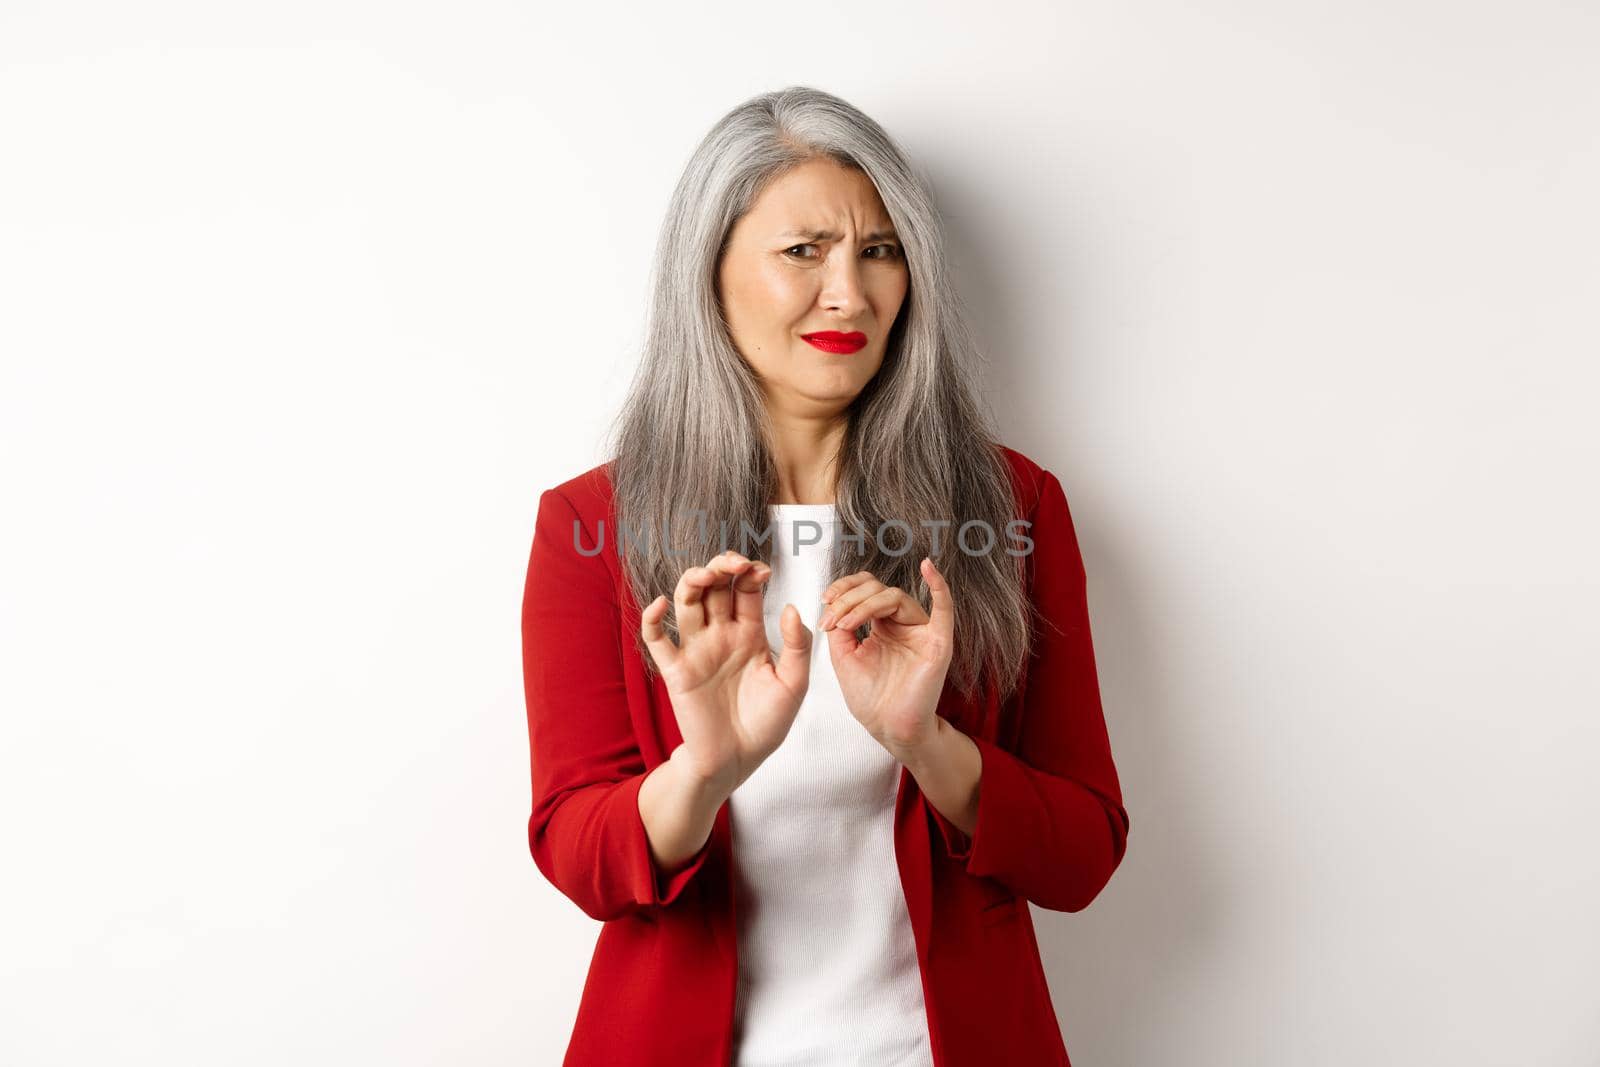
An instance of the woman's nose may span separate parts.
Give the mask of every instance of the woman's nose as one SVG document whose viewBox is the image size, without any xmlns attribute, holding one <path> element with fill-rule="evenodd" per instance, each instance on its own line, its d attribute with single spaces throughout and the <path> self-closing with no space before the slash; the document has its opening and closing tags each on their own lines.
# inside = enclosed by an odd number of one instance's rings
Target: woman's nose
<svg viewBox="0 0 1600 1067">
<path fill-rule="evenodd" d="M 837 261 L 828 263 L 824 271 L 824 280 L 820 301 L 823 306 L 842 311 L 847 317 L 860 311 L 866 302 L 859 263 L 852 257 L 838 256 Z"/>
</svg>

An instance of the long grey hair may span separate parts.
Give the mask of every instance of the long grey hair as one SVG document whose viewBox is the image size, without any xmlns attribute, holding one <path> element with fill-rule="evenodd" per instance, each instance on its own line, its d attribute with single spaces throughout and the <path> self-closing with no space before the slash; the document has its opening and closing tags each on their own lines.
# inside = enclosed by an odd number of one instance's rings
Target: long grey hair
<svg viewBox="0 0 1600 1067">
<path fill-rule="evenodd" d="M 797 86 L 758 95 L 727 112 L 700 141 L 675 188 L 659 238 L 652 271 L 652 304 L 640 361 L 627 398 L 609 432 L 610 473 L 625 574 L 641 609 L 664 593 L 670 600 L 682 572 L 730 547 L 770 563 L 771 545 L 743 539 L 744 532 L 769 530 L 777 479 L 766 407 L 755 372 L 733 345 L 716 290 L 717 271 L 728 234 L 770 180 L 803 162 L 825 157 L 861 171 L 874 183 L 899 237 L 909 270 L 908 298 L 890 331 L 883 364 L 851 405 L 837 465 L 835 503 L 842 530 L 864 533 L 859 542 L 835 539 L 829 581 L 861 570 L 912 594 L 927 611 L 931 600 L 918 564 L 928 554 L 950 584 L 957 614 L 950 679 L 967 698 L 988 683 L 1002 700 L 1013 692 L 1031 637 L 1032 610 L 1023 588 L 1023 542 L 1007 535 L 1008 524 L 1018 517 L 1008 464 L 976 399 L 970 367 L 977 356 L 947 266 L 941 227 L 929 190 L 900 148 L 874 120 L 833 94 Z M 974 519 L 986 523 L 992 539 L 975 530 L 959 548 L 954 535 Z M 657 668 L 638 634 L 634 636 L 649 672 Z M 677 641 L 677 621 L 670 611 L 664 626 Z M 828 654 L 819 633 L 812 654 Z M 677 524 L 691 527 L 686 540 L 674 531 Z M 795 605 L 810 619 L 817 605 Z"/>
</svg>

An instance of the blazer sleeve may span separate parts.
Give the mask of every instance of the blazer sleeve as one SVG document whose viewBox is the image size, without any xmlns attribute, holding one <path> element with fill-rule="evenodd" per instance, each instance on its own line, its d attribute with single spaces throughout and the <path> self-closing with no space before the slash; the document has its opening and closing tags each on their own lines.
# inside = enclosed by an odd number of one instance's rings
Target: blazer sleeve
<svg viewBox="0 0 1600 1067">
<path fill-rule="evenodd" d="M 1099 691 L 1088 615 L 1085 570 L 1065 494 L 1056 476 L 1045 470 L 1029 536 L 1034 540 L 1032 594 L 1042 619 L 1029 659 L 1014 752 L 984 737 L 972 736 L 982 760 L 976 821 L 970 836 L 923 799 L 951 857 L 963 861 L 968 874 L 993 878 L 1044 909 L 1073 912 L 1086 908 L 1107 883 L 1124 856 L 1130 823 L 1110 747 Z"/>
<path fill-rule="evenodd" d="M 638 804 L 638 792 L 648 772 L 635 737 L 628 708 L 616 587 L 595 540 L 564 493 L 550 488 L 540 498 L 523 598 L 521 627 L 532 790 L 528 843 L 534 862 L 546 879 L 590 916 L 601 921 L 672 904 L 707 860 L 711 840 L 686 864 L 666 873 L 653 860 Z"/>
</svg>

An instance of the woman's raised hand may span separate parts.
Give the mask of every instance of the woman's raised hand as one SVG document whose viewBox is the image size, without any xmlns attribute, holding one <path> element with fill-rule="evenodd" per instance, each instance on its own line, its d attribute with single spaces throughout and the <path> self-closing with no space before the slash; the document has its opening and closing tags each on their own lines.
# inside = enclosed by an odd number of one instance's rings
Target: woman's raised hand
<svg viewBox="0 0 1600 1067">
<path fill-rule="evenodd" d="M 663 594 L 646 607 L 641 616 L 641 635 L 666 684 L 684 744 L 672 754 L 713 789 L 730 795 L 782 742 L 794 720 L 809 684 L 811 635 L 793 604 L 786 604 L 780 617 L 783 650 L 774 663 L 763 619 L 764 587 L 772 568 L 729 550 L 700 566 L 688 568 L 679 579 L 671 602 L 679 630 L 679 644 L 674 644 L 662 624 L 669 602 Z"/>
<path fill-rule="evenodd" d="M 887 585 L 865 570 L 839 579 L 823 591 L 822 599 L 828 606 L 818 625 L 827 635 L 831 659 L 848 708 L 874 738 L 898 758 L 933 738 L 937 731 L 936 709 L 953 655 L 955 609 L 949 587 L 930 559 L 922 561 L 921 571 L 931 593 L 931 616 L 904 590 Z M 870 620 L 871 632 L 865 640 L 857 642 L 853 630 Z"/>
</svg>

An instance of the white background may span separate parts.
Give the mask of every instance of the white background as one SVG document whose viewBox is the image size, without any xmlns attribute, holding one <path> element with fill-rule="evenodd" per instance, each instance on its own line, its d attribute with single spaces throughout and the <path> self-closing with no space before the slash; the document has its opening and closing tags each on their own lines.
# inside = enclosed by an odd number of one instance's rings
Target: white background
<svg viewBox="0 0 1600 1067">
<path fill-rule="evenodd" d="M 988 362 L 983 379 L 1006 440 L 1061 476 L 1083 541 L 1108 720 L 1132 822 L 1128 859 L 1092 908 L 1075 916 L 1034 910 L 1056 1004 L 1076 1067 L 1600 1064 L 1596 625 L 1596 438 L 1600 15 L 1592 5 L 1532 2 L 669 5 L 317 4 L 19 4 L 0 7 L 0 436 L 4 878 L 0 883 L 0 1060 L 8 1064 L 558 1064 L 598 926 L 541 879 L 525 848 L 529 790 L 517 614 L 538 493 L 592 465 L 635 361 L 651 249 L 670 188 L 694 143 L 724 111 L 756 92 L 799 82 L 837 92 L 883 122 L 932 178 Z"/>
</svg>

